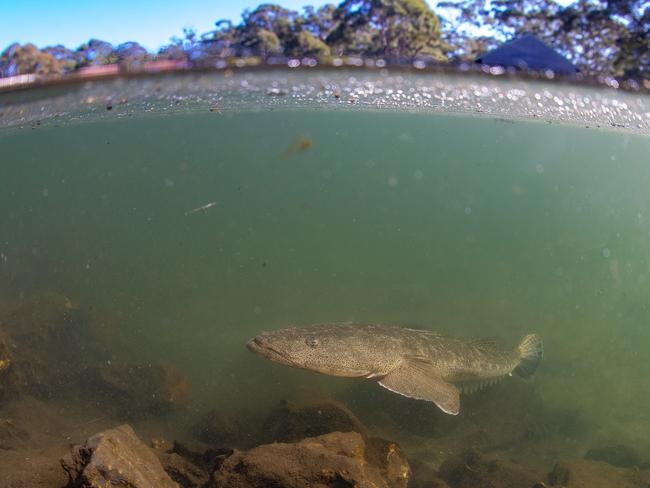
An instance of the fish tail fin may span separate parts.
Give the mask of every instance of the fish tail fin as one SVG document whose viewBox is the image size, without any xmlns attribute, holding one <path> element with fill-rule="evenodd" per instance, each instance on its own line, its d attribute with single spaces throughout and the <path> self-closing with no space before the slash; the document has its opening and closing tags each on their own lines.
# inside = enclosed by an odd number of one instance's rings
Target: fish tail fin
<svg viewBox="0 0 650 488">
<path fill-rule="evenodd" d="M 540 363 L 543 357 L 543 346 L 541 337 L 535 334 L 529 334 L 524 337 L 517 348 L 517 352 L 519 355 L 520 361 L 514 371 L 524 378 L 529 378 L 534 374 Z"/>
</svg>

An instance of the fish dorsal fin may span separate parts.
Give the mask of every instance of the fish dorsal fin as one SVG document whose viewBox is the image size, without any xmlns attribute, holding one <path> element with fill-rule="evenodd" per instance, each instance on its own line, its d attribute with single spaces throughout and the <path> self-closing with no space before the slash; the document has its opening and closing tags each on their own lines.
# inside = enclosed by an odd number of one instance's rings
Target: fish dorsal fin
<svg viewBox="0 0 650 488">
<path fill-rule="evenodd" d="M 389 390 L 407 397 L 429 401 L 434 403 L 447 414 L 458 415 L 460 407 L 459 390 L 453 385 L 444 381 L 436 372 L 431 364 L 417 359 L 403 359 L 399 365 L 379 381 L 380 385 Z"/>
<path fill-rule="evenodd" d="M 469 343 L 471 346 L 482 351 L 489 352 L 500 351 L 501 347 L 500 347 L 498 339 L 489 337 L 491 338 L 482 338 L 471 340 Z"/>
</svg>

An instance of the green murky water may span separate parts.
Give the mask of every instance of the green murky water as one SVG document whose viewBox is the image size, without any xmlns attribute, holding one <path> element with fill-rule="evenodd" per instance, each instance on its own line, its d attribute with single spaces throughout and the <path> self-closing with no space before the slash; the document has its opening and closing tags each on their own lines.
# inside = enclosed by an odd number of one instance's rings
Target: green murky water
<svg viewBox="0 0 650 488">
<path fill-rule="evenodd" d="M 650 287 L 650 140 L 647 136 L 539 122 L 514 122 L 465 116 L 360 111 L 277 111 L 136 117 L 0 134 L 0 247 L 6 296 L 36 289 L 56 291 L 108 318 L 128 346 L 114 352 L 116 357 L 171 363 L 189 378 L 191 402 L 197 408 L 264 408 L 296 394 L 341 397 L 361 415 L 384 401 L 399 429 L 401 411 L 411 411 L 422 417 L 437 415 L 435 407 L 390 395 L 376 387 L 341 378 L 328 378 L 268 363 L 245 350 L 245 341 L 262 330 L 327 321 L 353 321 L 416 325 L 458 336 L 497 336 L 514 345 L 524 333 L 537 332 L 544 337 L 546 357 L 533 385 L 541 401 L 552 412 L 569 412 L 586 425 L 575 436 L 643 445 L 650 434 L 649 400 L 650 338 L 648 302 Z M 480 409 L 482 393 L 467 403 L 467 416 Z M 511 379 L 499 389 L 502 398 L 519 379 Z M 311 141 L 311 147 L 293 151 L 301 139 Z M 516 403 L 506 416 L 518 415 Z"/>
</svg>

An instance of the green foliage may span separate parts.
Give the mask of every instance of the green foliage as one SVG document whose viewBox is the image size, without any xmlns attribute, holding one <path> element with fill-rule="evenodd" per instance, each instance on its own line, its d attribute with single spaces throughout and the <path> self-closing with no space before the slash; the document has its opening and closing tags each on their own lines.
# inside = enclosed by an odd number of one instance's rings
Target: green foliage
<svg viewBox="0 0 650 488">
<path fill-rule="evenodd" d="M 95 39 L 91 39 L 88 43 L 85 43 L 78 47 L 75 54 L 79 67 L 90 66 L 98 66 L 115 63 L 118 61 L 118 55 L 112 45 L 108 42 Z"/>
<path fill-rule="evenodd" d="M 327 4 L 317 9 L 313 7 L 309 6 L 304 7 L 304 13 L 299 19 L 300 25 L 300 29 L 308 32 L 325 43 L 328 37 L 335 28 L 337 24 L 334 15 L 337 8 L 332 4 Z"/>
<path fill-rule="evenodd" d="M 299 50 L 303 55 L 310 56 L 314 56 L 320 58 L 328 58 L 331 54 L 330 47 L 322 40 L 317 37 L 309 31 L 303 29 L 298 35 L 298 46 Z"/>
<path fill-rule="evenodd" d="M 563 6 L 552 0 L 462 0 L 438 3 L 440 7 L 457 8 L 460 20 L 447 23 L 447 39 L 457 47 L 456 56 L 462 58 L 471 50 L 470 46 L 473 39 L 469 27 L 491 26 L 492 36 L 485 37 L 485 48 L 524 33 L 532 33 L 568 58 L 586 74 L 606 74 L 620 76 L 648 76 L 650 72 L 650 4 L 645 0 L 579 0 L 567 6 Z"/>
<path fill-rule="evenodd" d="M 392 59 L 425 56 L 438 60 L 445 60 L 446 46 L 441 42 L 440 21 L 424 0 L 344 0 L 334 12 L 334 18 L 338 23 L 326 40 L 337 54 L 357 54 L 387 57 Z"/>
<path fill-rule="evenodd" d="M 275 54 L 281 54 L 283 51 L 283 45 L 278 36 L 272 31 L 264 29 L 258 29 L 255 37 L 254 46 L 258 47 L 260 54 L 264 56 Z"/>
<path fill-rule="evenodd" d="M 78 63 L 73 51 L 61 45 L 57 45 L 55 46 L 47 47 L 41 51 L 45 53 L 51 54 L 58 62 L 63 72 L 65 73 L 73 71 L 77 68 Z"/>
<path fill-rule="evenodd" d="M 214 58 L 287 56 L 292 57 L 312 56 L 327 60 L 332 56 L 358 56 L 379 57 L 394 61 L 422 58 L 438 61 L 473 60 L 507 40 L 525 33 L 533 34 L 568 58 L 586 74 L 602 74 L 619 76 L 650 77 L 650 3 L 646 0 L 578 0 L 565 7 L 552 0 L 444 0 L 437 6 L 458 14 L 442 20 L 431 8 L 427 0 L 341 0 L 339 4 L 327 4 L 318 8 L 306 7 L 299 13 L 268 2 L 243 12 L 241 22 L 217 21 L 214 30 L 199 36 L 194 30 L 185 30 L 182 38 L 175 38 L 156 55 L 157 59 L 188 61 L 197 65 L 213 65 Z M 123 69 L 139 70 L 153 56 L 136 43 L 126 43 L 115 48 L 107 42 L 93 39 L 73 51 L 62 46 L 49 47 L 41 50 L 30 44 L 9 46 L 0 57 L 0 76 L 24 73 L 62 73 L 89 66 L 119 63 Z"/>
<path fill-rule="evenodd" d="M 222 50 L 227 43 L 229 51 L 241 55 L 247 54 L 266 56 L 273 54 L 296 56 L 310 55 L 314 56 L 349 55 L 381 56 L 396 59 L 424 56 L 437 60 L 445 60 L 446 45 L 441 41 L 440 22 L 425 0 L 345 0 L 337 7 L 330 4 L 318 8 L 306 7 L 302 14 L 271 4 L 263 4 L 252 11 L 244 11 L 240 25 L 222 24 L 205 39 L 221 46 Z"/>
<path fill-rule="evenodd" d="M 55 74 L 60 74 L 62 70 L 61 64 L 52 54 L 41 51 L 34 45 L 30 44 L 21 45 L 17 44 L 11 44 L 0 56 L 0 66 L 4 75 L 8 76 L 20 74 L 33 73 L 46 75 Z"/>
<path fill-rule="evenodd" d="M 285 54 L 297 45 L 296 21 L 297 13 L 273 4 L 262 4 L 252 11 L 245 11 L 243 15 L 243 21 L 236 29 L 235 43 L 240 43 L 242 47 L 251 49 L 255 54 L 263 56 Z"/>
</svg>

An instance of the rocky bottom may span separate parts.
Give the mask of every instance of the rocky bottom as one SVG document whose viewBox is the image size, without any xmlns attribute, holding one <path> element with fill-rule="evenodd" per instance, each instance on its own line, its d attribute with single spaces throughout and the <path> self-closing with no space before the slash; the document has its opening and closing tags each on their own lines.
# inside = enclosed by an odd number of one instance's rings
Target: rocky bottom
<svg viewBox="0 0 650 488">
<path fill-rule="evenodd" d="M 246 449 L 213 445 L 190 436 L 185 441 L 173 440 L 171 427 L 163 423 L 139 422 L 136 428 L 124 422 L 90 435 L 92 424 L 78 426 L 72 436 L 64 436 L 61 430 L 66 412 L 57 412 L 34 399 L 24 399 L 4 407 L 0 424 L 0 487 L 90 487 L 125 486 L 135 488 L 174 487 L 197 488 L 333 487 L 403 488 L 410 487 L 463 488 L 478 487 L 501 488 L 539 488 L 543 487 L 596 488 L 604 487 L 643 488 L 650 486 L 650 468 L 631 447 L 613 445 L 592 449 L 584 457 L 558 460 L 547 470 L 517 462 L 499 452 L 483 452 L 471 446 L 449 456 L 437 466 L 425 457 L 410 458 L 397 443 L 375 436 L 344 407 L 333 402 L 296 408 L 281 404 L 266 420 L 265 426 L 281 430 L 296 439 L 262 444 Z M 299 436 L 310 428 L 329 432 L 306 437 Z M 6 417 L 12 408 L 25 414 Z M 113 423 L 105 418 L 95 422 L 106 425 Z M 76 443 L 73 438 L 87 436 L 86 440 Z M 35 428 L 31 433 L 24 428 L 29 423 Z M 214 416 L 207 416 L 204 422 L 214 421 Z"/>
<path fill-rule="evenodd" d="M 10 303 L 0 303 L 0 330 L 0 487 L 92 487 L 123 486 L 132 488 L 165 487 L 285 488 L 306 487 L 526 488 L 555 487 L 578 488 L 649 488 L 650 464 L 641 449 L 615 442 L 595 443 L 587 434 L 593 427 L 575 411 L 548 409 L 533 383 L 513 382 L 464 399 L 464 411 L 457 417 L 446 416 L 422 402 L 411 401 L 377 390 L 371 399 L 368 395 L 304 402 L 283 402 L 272 408 L 252 412 L 194 411 L 189 399 L 189 384 L 182 374 L 169 364 L 130 362 L 113 355 L 118 329 L 58 293 L 42 293 Z"/>
</svg>

